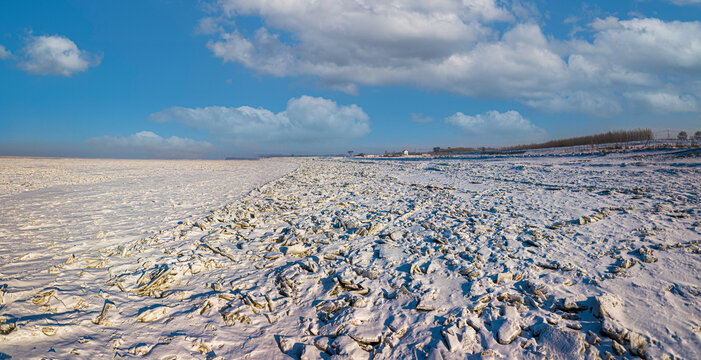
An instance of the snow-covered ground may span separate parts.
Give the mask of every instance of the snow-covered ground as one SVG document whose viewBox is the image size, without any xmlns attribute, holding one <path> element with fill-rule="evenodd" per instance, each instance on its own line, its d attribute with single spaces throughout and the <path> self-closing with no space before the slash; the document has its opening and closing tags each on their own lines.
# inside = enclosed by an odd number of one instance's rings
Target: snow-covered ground
<svg viewBox="0 0 701 360">
<path fill-rule="evenodd" d="M 2 160 L 0 209 L 0 357 L 27 358 L 241 358 L 350 359 L 595 358 L 602 357 L 701 358 L 701 209 L 701 161 L 660 151 L 602 156 L 564 156 L 405 161 L 399 160 L 316 159 L 243 162 L 136 162 L 109 160 Z M 243 195 L 246 191 L 279 176 L 283 176 Z"/>
<path fill-rule="evenodd" d="M 201 218 L 215 208 L 219 208 L 236 200 L 254 188 L 288 173 L 297 167 L 297 163 L 281 160 L 244 161 L 97 160 L 78 159 L 0 158 L 0 322 L 18 321 L 18 325 L 35 315 L 34 303 L 22 301 L 39 290 L 52 289 L 69 296 L 59 284 L 85 282 L 92 290 L 80 290 L 80 296 L 86 296 L 85 301 L 99 293 L 102 281 L 91 282 L 80 276 L 71 277 L 60 267 L 70 258 L 81 259 L 99 257 L 99 251 L 109 246 L 132 243 L 163 230 L 172 229 L 178 222 Z M 36 340 L 29 338 L 14 338 L 19 342 L 6 342 L 10 338 L 0 333 L 0 360 L 5 352 L 19 358 L 30 356 L 65 357 L 59 353 L 47 352 L 61 336 L 60 332 L 55 337 Z M 36 343 L 46 344 L 46 348 L 39 346 L 36 352 L 29 351 Z M 98 263 L 82 264 L 90 268 L 102 266 Z M 48 324 L 56 321 L 46 318 Z"/>
</svg>

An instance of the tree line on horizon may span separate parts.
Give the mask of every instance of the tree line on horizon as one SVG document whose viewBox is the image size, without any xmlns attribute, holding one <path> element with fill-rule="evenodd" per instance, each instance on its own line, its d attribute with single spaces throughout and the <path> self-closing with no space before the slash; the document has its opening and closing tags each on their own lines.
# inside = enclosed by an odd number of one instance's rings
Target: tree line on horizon
<svg viewBox="0 0 701 360">
<path fill-rule="evenodd" d="M 611 131 L 593 135 L 554 140 L 542 143 L 523 145 L 519 145 L 503 148 L 501 150 L 511 151 L 516 150 L 527 150 L 547 148 L 569 147 L 573 146 L 592 145 L 615 143 L 620 143 L 636 141 L 645 141 L 654 140 L 652 129 L 646 128 L 642 129 Z"/>
<path fill-rule="evenodd" d="M 589 145 L 594 145 L 612 143 L 619 143 L 635 141 L 645 141 L 654 140 L 652 129 L 646 128 L 644 129 L 610 131 L 606 133 L 562 139 L 553 140 L 541 143 L 519 145 L 499 148 L 493 148 L 451 147 L 447 148 L 433 147 L 433 153 L 451 153 L 483 151 L 515 151 L 576 146 Z"/>
</svg>

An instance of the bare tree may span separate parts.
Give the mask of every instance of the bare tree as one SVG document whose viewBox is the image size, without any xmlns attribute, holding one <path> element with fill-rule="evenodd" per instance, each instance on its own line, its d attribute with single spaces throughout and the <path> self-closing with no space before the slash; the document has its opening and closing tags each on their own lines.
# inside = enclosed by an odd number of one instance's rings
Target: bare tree
<svg viewBox="0 0 701 360">
<path fill-rule="evenodd" d="M 679 140 L 687 140 L 688 138 L 688 136 L 686 132 L 684 131 L 682 131 L 678 133 L 677 138 Z"/>
<path fill-rule="evenodd" d="M 696 131 L 694 135 L 694 140 L 701 140 L 701 131 Z"/>
</svg>

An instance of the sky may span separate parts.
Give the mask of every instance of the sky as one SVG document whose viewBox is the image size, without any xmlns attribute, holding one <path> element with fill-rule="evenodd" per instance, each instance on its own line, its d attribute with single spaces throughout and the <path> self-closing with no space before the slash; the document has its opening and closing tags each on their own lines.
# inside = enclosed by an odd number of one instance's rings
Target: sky
<svg viewBox="0 0 701 360">
<path fill-rule="evenodd" d="M 113 1 L 5 0 L 0 2 L 0 155 L 150 158 L 218 158 L 279 154 L 305 155 L 429 150 L 435 146 L 499 146 L 529 143 L 623 129 L 652 128 L 658 137 L 670 132 L 701 130 L 701 0 L 566 1 L 530 0 L 218 0 L 131 0 Z"/>
</svg>

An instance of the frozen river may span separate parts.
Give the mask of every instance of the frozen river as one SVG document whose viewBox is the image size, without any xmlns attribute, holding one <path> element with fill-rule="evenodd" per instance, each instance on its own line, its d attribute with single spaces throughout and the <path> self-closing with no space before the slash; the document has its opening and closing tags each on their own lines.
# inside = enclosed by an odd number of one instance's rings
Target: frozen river
<svg viewBox="0 0 701 360">
<path fill-rule="evenodd" d="M 648 151 L 597 156 L 523 156 L 475 159 L 399 161 L 343 159 L 311 159 L 248 161 L 157 161 L 0 159 L 0 260 L 0 357 L 158 358 L 163 359 L 198 358 L 389 359 L 565 358 L 570 359 L 649 356 L 653 358 L 698 358 L 700 349 L 701 223 L 701 163 L 697 157 L 681 157 L 676 153 Z"/>
</svg>

